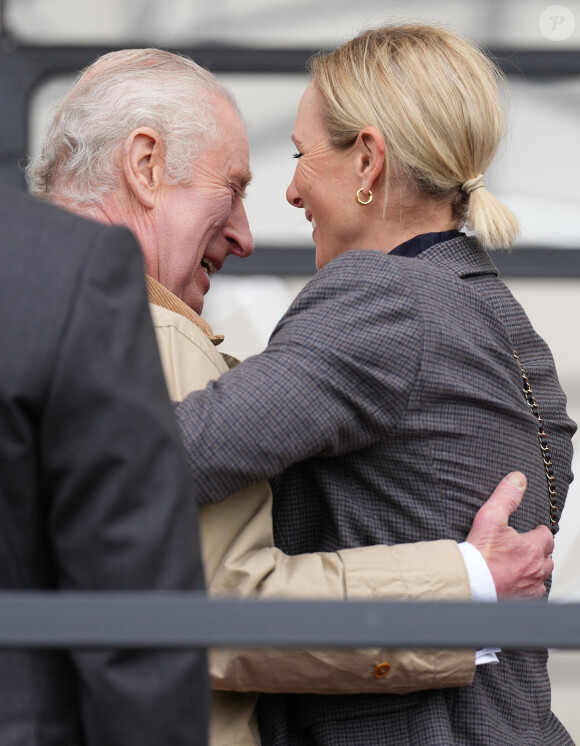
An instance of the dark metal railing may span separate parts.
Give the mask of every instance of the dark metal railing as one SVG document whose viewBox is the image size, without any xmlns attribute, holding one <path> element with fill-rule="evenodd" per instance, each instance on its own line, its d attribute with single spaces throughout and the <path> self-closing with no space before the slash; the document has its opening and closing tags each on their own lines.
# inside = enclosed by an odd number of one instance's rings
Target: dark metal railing
<svg viewBox="0 0 580 746">
<path fill-rule="evenodd" d="M 53 592 L 1 592 L 0 597 L 0 648 L 57 648 L 140 647 L 173 648 L 214 646 L 277 647 L 361 647 L 370 646 L 409 647 L 478 648 L 498 645 L 505 649 L 563 648 L 580 650 L 580 603 L 502 602 L 495 604 L 477 604 L 465 602 L 303 601 L 211 600 L 200 594 L 178 592 L 164 593 L 140 592 L 92 593 Z"/>
<path fill-rule="evenodd" d="M 502 251 L 493 252 L 492 258 L 503 277 L 554 278 L 580 278 L 580 249 L 574 249 L 550 247 L 532 247 L 519 245 L 512 252 Z M 309 276 L 315 274 L 315 248 L 286 246 L 269 248 L 257 246 L 252 256 L 241 261 L 235 255 L 229 258 L 222 271 L 225 274 L 237 276 L 265 275 L 286 276 Z M 580 217 L 578 241 L 580 245 Z"/>
</svg>

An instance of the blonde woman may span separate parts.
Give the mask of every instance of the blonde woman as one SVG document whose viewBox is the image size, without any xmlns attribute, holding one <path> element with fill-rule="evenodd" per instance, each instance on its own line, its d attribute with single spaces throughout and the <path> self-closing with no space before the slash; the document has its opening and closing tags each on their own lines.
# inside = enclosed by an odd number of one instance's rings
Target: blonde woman
<svg viewBox="0 0 580 746">
<path fill-rule="evenodd" d="M 570 480 L 572 424 L 549 350 L 501 280 L 486 250 L 511 247 L 519 230 L 514 216 L 486 189 L 485 176 L 505 130 L 498 72 L 478 47 L 437 26 L 403 25 L 371 30 L 312 62 L 312 80 L 301 101 L 293 133 L 298 167 L 286 197 L 312 223 L 318 271 L 279 323 L 265 352 L 244 363 L 177 408 L 201 501 L 213 502 L 260 477 L 273 477 L 275 541 L 288 554 L 442 538 L 463 539 L 478 508 L 502 474 L 517 468 L 528 476 L 529 490 L 511 525 L 523 532 L 542 522 L 556 530 Z M 526 745 L 573 743 L 551 711 L 545 651 L 502 651 L 497 663 L 478 667 L 471 687 L 392 696 L 272 695 L 261 699 L 261 727 L 264 744 Z"/>
</svg>

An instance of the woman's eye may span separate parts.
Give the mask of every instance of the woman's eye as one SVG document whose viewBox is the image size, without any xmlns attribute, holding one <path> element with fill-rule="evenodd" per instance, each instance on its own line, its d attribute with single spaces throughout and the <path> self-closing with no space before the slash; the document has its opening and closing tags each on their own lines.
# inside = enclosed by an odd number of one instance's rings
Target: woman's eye
<svg viewBox="0 0 580 746">
<path fill-rule="evenodd" d="M 301 158 L 303 154 L 300 152 L 295 152 L 292 157 L 295 159 L 297 159 Z"/>
</svg>

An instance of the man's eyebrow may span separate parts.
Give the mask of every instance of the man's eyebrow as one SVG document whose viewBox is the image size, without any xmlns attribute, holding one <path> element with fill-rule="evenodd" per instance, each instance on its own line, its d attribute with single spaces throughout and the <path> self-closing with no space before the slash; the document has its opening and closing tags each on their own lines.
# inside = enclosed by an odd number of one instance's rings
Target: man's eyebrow
<svg viewBox="0 0 580 746">
<path fill-rule="evenodd" d="M 253 175 L 250 169 L 242 173 L 241 178 L 241 182 L 243 189 L 246 189 L 250 184 L 253 179 Z"/>
<path fill-rule="evenodd" d="M 234 181 L 238 183 L 242 191 L 245 191 L 251 182 L 253 178 L 253 174 L 249 168 L 243 168 L 237 169 L 231 171 L 229 175 L 229 180 Z"/>
</svg>

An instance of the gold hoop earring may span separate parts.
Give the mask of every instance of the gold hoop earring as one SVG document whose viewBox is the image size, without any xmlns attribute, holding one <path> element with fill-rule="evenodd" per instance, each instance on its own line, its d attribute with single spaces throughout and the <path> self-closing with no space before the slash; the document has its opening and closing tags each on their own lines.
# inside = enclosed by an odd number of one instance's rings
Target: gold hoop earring
<svg viewBox="0 0 580 746">
<path fill-rule="evenodd" d="M 364 201 L 360 199 L 360 195 L 364 190 L 364 188 L 361 188 L 357 191 L 356 196 L 356 203 L 362 206 L 367 205 L 372 201 L 373 197 L 372 191 L 370 189 L 369 192 L 368 200 Z"/>
</svg>

